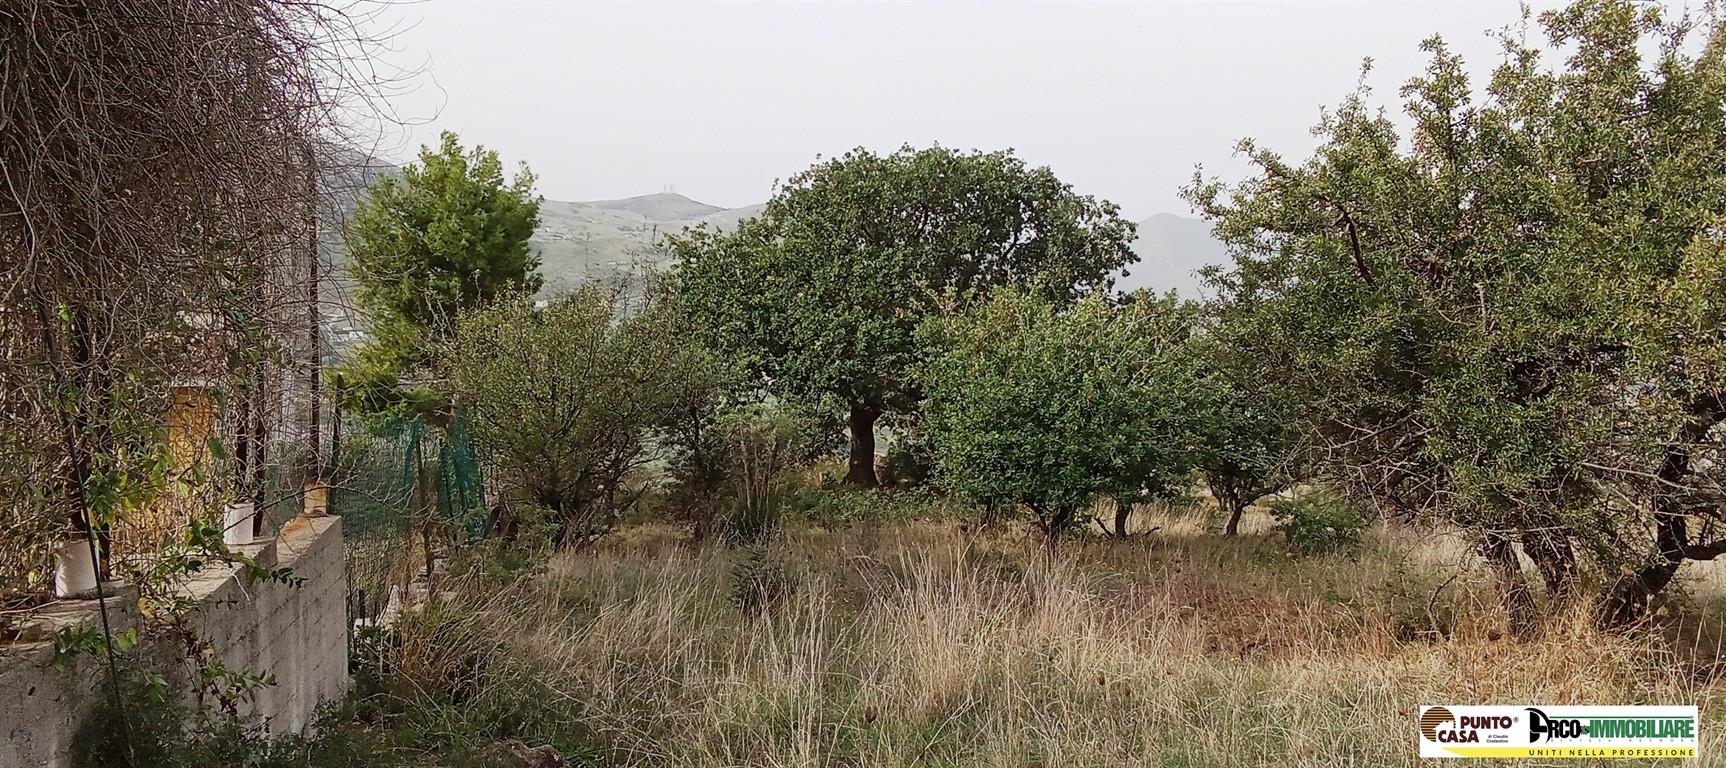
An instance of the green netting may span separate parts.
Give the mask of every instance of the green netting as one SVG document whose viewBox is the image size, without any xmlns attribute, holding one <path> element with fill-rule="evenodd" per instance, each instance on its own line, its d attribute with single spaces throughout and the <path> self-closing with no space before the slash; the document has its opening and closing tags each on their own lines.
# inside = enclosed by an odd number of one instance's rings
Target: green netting
<svg viewBox="0 0 1726 768">
<path fill-rule="evenodd" d="M 375 620 L 388 605 L 393 589 L 402 589 L 424 570 L 423 538 L 428 525 L 437 544 L 459 543 L 482 535 L 487 520 L 481 474 L 470 431 L 459 417 L 446 429 L 432 428 L 418 420 L 346 419 L 335 463 L 337 470 L 330 501 L 334 513 L 343 516 L 346 565 L 349 583 L 349 623 Z"/>
</svg>

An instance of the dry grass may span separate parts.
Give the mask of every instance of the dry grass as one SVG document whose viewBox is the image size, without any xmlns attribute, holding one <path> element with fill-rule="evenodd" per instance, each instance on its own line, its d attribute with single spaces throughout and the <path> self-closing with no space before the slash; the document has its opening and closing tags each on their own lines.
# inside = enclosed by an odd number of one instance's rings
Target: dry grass
<svg viewBox="0 0 1726 768">
<path fill-rule="evenodd" d="M 786 590 L 766 607 L 743 610 L 732 597 L 743 555 L 722 549 L 688 550 L 664 529 L 637 529 L 589 553 L 556 558 L 544 572 L 508 584 L 472 584 L 404 627 L 396 673 L 424 689 L 460 687 L 468 699 L 524 697 L 591 734 L 605 764 L 652 766 L 980 765 L 987 766 L 1376 766 L 1413 764 L 1415 708 L 1430 703 L 1701 703 L 1706 717 L 1718 695 L 1664 638 L 1598 635 L 1579 616 L 1554 619 L 1537 640 L 1518 643 L 1503 634 L 1480 576 L 1450 568 L 1457 551 L 1431 536 L 1377 531 L 1359 556 L 1292 560 L 1264 535 L 1221 540 L 1189 519 L 1163 517 L 1157 534 L 1123 542 L 1090 540 L 1067 545 L 1052 562 L 1010 533 L 975 534 L 955 524 L 913 523 L 840 531 L 792 530 L 769 547 L 771 567 L 752 571 Z M 1705 727 L 1702 763 L 1726 762 L 1714 757 L 1712 720 Z"/>
</svg>

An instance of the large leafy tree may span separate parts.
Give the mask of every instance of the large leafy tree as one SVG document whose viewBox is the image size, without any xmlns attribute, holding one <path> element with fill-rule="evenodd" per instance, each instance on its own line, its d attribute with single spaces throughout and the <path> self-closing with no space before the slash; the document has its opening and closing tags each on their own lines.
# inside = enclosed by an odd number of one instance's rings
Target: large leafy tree
<svg viewBox="0 0 1726 768">
<path fill-rule="evenodd" d="M 534 176 L 524 165 L 507 181 L 497 153 L 479 146 L 465 150 L 454 133 L 445 131 L 437 148 L 422 147 L 418 161 L 404 168 L 401 179 L 386 177 L 374 185 L 356 208 L 346 230 L 350 270 L 357 283 L 356 298 L 368 320 L 370 338 L 346 370 L 353 402 L 372 409 L 388 408 L 405 401 L 398 382 L 434 359 L 426 351 L 453 336 L 458 316 L 507 293 L 536 290 L 543 284 L 528 242 L 539 222 L 540 198 L 533 193 Z"/>
<path fill-rule="evenodd" d="M 925 416 L 941 479 L 959 492 L 985 503 L 1012 505 L 1027 510 L 1051 544 L 1101 496 L 1127 503 L 1182 493 L 1205 433 L 1210 396 L 1201 382 L 1196 359 L 1187 349 L 1192 314 L 1170 299 L 1143 297 L 1117 308 L 1093 296 L 1066 310 L 1027 291 L 1003 288 L 958 316 L 932 320 L 922 332 L 934 353 L 926 371 L 928 394 Z"/>
<path fill-rule="evenodd" d="M 1045 168 L 1031 168 L 1009 152 L 958 152 L 944 148 L 906 149 L 885 156 L 858 149 L 792 177 L 769 202 L 761 215 L 727 234 L 698 229 L 668 239 L 668 247 L 679 260 L 679 295 L 704 318 L 718 348 L 738 357 L 778 393 L 801 400 L 830 400 L 847 410 L 851 444 L 847 482 L 874 486 L 874 427 L 881 414 L 914 407 L 921 396 L 911 374 L 917 355 L 914 330 L 943 301 L 967 302 L 992 286 L 1015 284 L 1060 305 L 1108 286 L 1112 272 L 1135 258 L 1129 248 L 1135 230 L 1112 203 L 1077 194 Z"/>
<path fill-rule="evenodd" d="M 1406 135 L 1359 91 L 1318 125 L 1319 148 L 1296 164 L 1247 141 L 1242 147 L 1258 172 L 1233 187 L 1202 180 L 1189 189 L 1237 258 L 1238 267 L 1218 276 L 1216 310 L 1230 337 L 1260 359 L 1264 378 L 1299 403 L 1297 419 L 1314 443 L 1320 471 L 1391 511 L 1455 523 L 1475 534 L 1515 625 L 1526 629 L 1533 599 L 1518 570 L 1517 546 L 1537 564 L 1552 595 L 1568 595 L 1583 552 L 1594 554 L 1611 584 L 1604 617 L 1631 619 L 1683 561 L 1724 552 L 1721 498 L 1698 479 L 1697 451 L 1718 451 L 1722 391 L 1708 364 L 1720 341 L 1711 302 L 1696 298 L 1718 287 L 1717 226 L 1726 204 L 1726 42 L 1716 26 L 1697 47 L 1687 23 L 1663 23 L 1657 8 L 1616 0 L 1588 0 L 1539 18 L 1551 47 L 1543 50 L 1506 37 L 1506 57 L 1481 93 L 1471 89 L 1461 62 L 1436 38 L 1425 43 L 1432 64 L 1402 90 L 1411 127 Z M 1561 48 L 1563 61 L 1550 67 L 1545 58 Z"/>
</svg>

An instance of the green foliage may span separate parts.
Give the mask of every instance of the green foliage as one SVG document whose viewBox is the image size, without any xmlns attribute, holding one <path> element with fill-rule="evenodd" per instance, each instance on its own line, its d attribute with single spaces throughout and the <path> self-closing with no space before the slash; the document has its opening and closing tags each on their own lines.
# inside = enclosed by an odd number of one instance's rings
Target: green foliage
<svg viewBox="0 0 1726 768">
<path fill-rule="evenodd" d="M 625 485 L 629 474 L 650 461 L 649 438 L 665 417 L 668 401 L 685 386 L 674 328 L 652 311 L 622 317 L 617 298 L 590 286 L 539 309 L 528 295 L 511 296 L 488 308 L 463 315 L 447 363 L 456 402 L 472 425 L 477 447 L 496 487 L 512 502 L 540 506 L 554 513 L 559 545 L 579 546 L 606 532 L 636 497 Z"/>
<path fill-rule="evenodd" d="M 82 624 L 56 629 L 51 637 L 53 651 L 52 666 L 61 671 L 71 671 L 81 655 L 97 656 L 106 652 L 110 641 L 99 625 Z M 133 627 L 112 637 L 112 643 L 116 653 L 123 653 L 138 645 L 140 637 L 137 627 Z"/>
<path fill-rule="evenodd" d="M 545 510 L 530 507 L 516 510 L 514 535 L 489 537 L 471 542 L 457 551 L 450 566 L 452 578 L 459 579 L 468 578 L 477 583 L 501 588 L 527 576 L 542 572 L 551 558 L 550 543 L 556 533 L 555 517 Z"/>
<path fill-rule="evenodd" d="M 789 494 L 785 501 L 786 514 L 817 525 L 835 528 L 858 524 L 872 526 L 915 520 L 945 520 L 974 516 L 977 510 L 960 500 L 931 488 L 908 490 L 889 490 L 877 492 L 844 487 L 799 489 Z"/>
<path fill-rule="evenodd" d="M 1093 298 L 1065 310 L 1024 291 L 1003 289 L 965 313 L 932 323 L 924 334 L 934 355 L 926 370 L 928 393 L 926 417 L 941 477 L 950 487 L 979 502 L 993 501 L 1026 507 L 1052 541 L 1101 495 L 1127 500 L 1164 497 L 1181 492 L 1202 436 L 1204 396 L 1187 343 L 1192 311 L 1170 298 L 1158 301 L 1143 297 L 1124 307 L 1113 307 Z"/>
<path fill-rule="evenodd" d="M 792 592 L 794 587 L 786 570 L 764 547 L 756 545 L 745 548 L 732 568 L 731 603 L 745 614 L 757 613 L 769 609 L 782 601 Z"/>
<path fill-rule="evenodd" d="M 1203 437 L 1195 460 L 1216 502 L 1227 517 L 1225 533 L 1234 536 L 1246 507 L 1261 497 L 1286 488 L 1303 479 L 1308 470 L 1304 436 L 1298 422 L 1299 404 L 1276 376 L 1265 376 L 1251 346 L 1258 340 L 1234 335 L 1242 330 L 1239 325 L 1219 322 L 1209 315 L 1202 333 L 1196 335 L 1190 351 L 1198 358 L 1204 380 L 1205 406 L 1197 413 L 1203 417 Z"/>
<path fill-rule="evenodd" d="M 388 313 L 371 313 L 367 319 L 367 338 L 337 371 L 335 396 L 349 412 L 384 420 L 401 420 L 434 411 L 440 405 L 437 394 L 424 388 L 403 386 L 403 377 L 409 377 L 424 362 L 428 341 L 425 334 L 401 316 Z"/>
<path fill-rule="evenodd" d="M 794 470 L 808 462 L 819 443 L 813 424 L 796 409 L 782 406 L 756 405 L 740 409 L 726 416 L 717 426 L 724 439 L 722 459 L 728 476 L 722 537 L 731 543 L 756 543 L 766 540 L 778 529 L 788 496 L 795 488 Z"/>
<path fill-rule="evenodd" d="M 673 301 L 659 304 L 652 310 L 666 315 L 660 322 L 670 338 L 661 417 L 656 425 L 657 444 L 665 456 L 668 494 L 674 516 L 688 524 L 698 540 L 708 536 L 727 499 L 732 498 L 737 476 L 736 415 L 749 394 L 743 372 L 737 364 L 704 346 L 697 319 L 686 316 L 680 303 Z"/>
<path fill-rule="evenodd" d="M 1716 26 L 1697 47 L 1688 22 L 1663 23 L 1658 7 L 1619 0 L 1588 0 L 1539 17 L 1551 46 L 1544 51 L 1506 34 L 1505 56 L 1480 94 L 1470 86 L 1462 61 L 1436 38 L 1424 43 L 1431 64 L 1403 88 L 1409 133 L 1372 107 L 1364 86 L 1318 124 L 1319 148 L 1295 164 L 1249 141 L 1241 146 L 1258 171 L 1234 187 L 1200 179 L 1187 191 L 1237 258 L 1237 267 L 1213 275 L 1219 336 L 1256 363 L 1265 387 L 1288 394 L 1327 475 L 1347 491 L 1393 511 L 1488 529 L 1550 532 L 1525 551 L 1552 574 L 1570 573 L 1568 540 L 1579 540 L 1611 567 L 1631 565 L 1640 588 L 1663 586 L 1691 543 L 1686 515 L 1720 507 L 1669 489 L 1703 486 L 1687 458 L 1726 416 L 1715 366 L 1720 342 L 1707 294 L 1718 289 L 1717 222 L 1726 205 L 1726 43 Z"/>
<path fill-rule="evenodd" d="M 431 349 L 453 335 L 459 315 L 509 293 L 537 291 L 542 283 L 528 241 L 538 224 L 540 199 L 533 194 L 534 175 L 524 166 L 507 182 L 497 152 L 478 147 L 465 151 L 455 134 L 445 131 L 438 148 L 422 147 L 418 162 L 404 167 L 402 179 L 380 179 L 356 208 L 346 231 L 351 271 L 358 285 L 355 297 L 367 316 L 370 337 L 344 372 L 349 407 L 406 414 L 436 401 L 426 393 L 401 392 L 400 380 L 418 377 Z"/>
<path fill-rule="evenodd" d="M 967 302 L 993 285 L 1016 284 L 1059 304 L 1108 286 L 1110 272 L 1132 260 L 1133 225 L 1120 217 L 1114 205 L 1076 194 L 1045 168 L 1030 168 L 1009 152 L 988 153 L 906 148 L 885 157 L 858 149 L 792 177 L 768 203 L 760 218 L 743 222 L 731 234 L 699 229 L 668 238 L 665 244 L 678 261 L 678 290 L 719 350 L 737 359 L 782 397 L 809 401 L 831 398 L 850 410 L 853 439 L 852 480 L 872 485 L 873 424 L 883 412 L 915 408 L 919 393 L 909 375 L 918 356 L 915 328 L 947 301 Z"/>
<path fill-rule="evenodd" d="M 1288 499 L 1275 499 L 1270 504 L 1273 514 L 1278 521 L 1277 530 L 1284 538 L 1291 552 L 1300 555 L 1310 555 L 1353 551 L 1360 546 L 1364 532 L 1370 524 L 1369 518 L 1357 507 L 1338 494 L 1324 490 L 1308 490 Z"/>
</svg>

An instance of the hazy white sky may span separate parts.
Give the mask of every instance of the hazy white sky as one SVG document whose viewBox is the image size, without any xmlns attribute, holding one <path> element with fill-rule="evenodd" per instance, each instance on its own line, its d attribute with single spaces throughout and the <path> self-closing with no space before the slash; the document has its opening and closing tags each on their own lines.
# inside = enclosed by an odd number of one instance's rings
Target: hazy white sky
<svg viewBox="0 0 1726 768">
<path fill-rule="evenodd" d="M 1520 20 L 1515 1 L 1390 2 L 771 4 L 432 1 L 393 8 L 386 14 L 403 25 L 393 40 L 395 63 L 424 68 L 415 89 L 394 102 L 403 117 L 423 122 L 385 141 L 379 153 L 400 160 L 447 128 L 532 166 L 548 199 L 577 200 L 623 197 L 667 189 L 727 208 L 765 200 L 775 180 L 857 145 L 888 151 L 904 143 L 986 149 L 1013 148 L 1033 164 L 1048 165 L 1080 191 L 1117 201 L 1133 219 L 1159 212 L 1188 212 L 1177 193 L 1197 164 L 1230 178 L 1243 170 L 1231 149 L 1246 135 L 1293 155 L 1311 147 L 1310 128 L 1322 106 L 1336 103 L 1355 83 L 1363 56 L 1376 60 L 1371 81 L 1382 104 L 1397 105 L 1396 87 L 1424 65 L 1419 40 L 1439 32 L 1482 73 L 1497 61 L 1498 44 L 1484 33 Z"/>
</svg>

